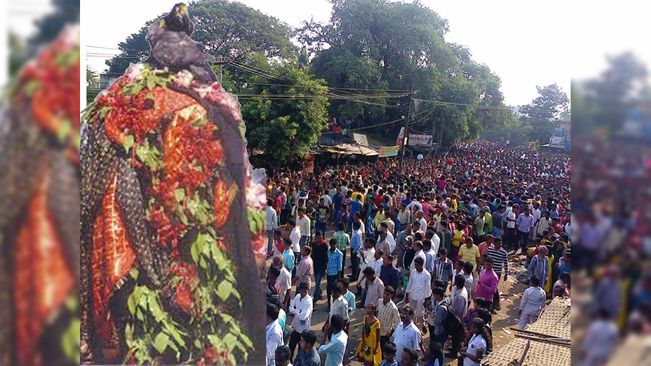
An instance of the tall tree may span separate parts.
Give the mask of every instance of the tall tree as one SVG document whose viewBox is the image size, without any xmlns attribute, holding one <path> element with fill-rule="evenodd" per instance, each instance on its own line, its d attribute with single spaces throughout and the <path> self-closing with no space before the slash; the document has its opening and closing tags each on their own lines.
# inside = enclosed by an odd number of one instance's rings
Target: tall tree
<svg viewBox="0 0 651 366">
<path fill-rule="evenodd" d="M 626 52 L 615 56 L 608 57 L 608 66 L 598 78 L 589 80 L 577 86 L 577 94 L 572 96 L 585 104 L 577 106 L 577 113 L 572 116 L 585 123 L 580 124 L 581 129 L 585 128 L 587 133 L 593 127 L 602 127 L 613 132 L 622 127 L 631 103 L 639 94 L 649 87 L 647 76 L 648 71 L 645 65 L 631 52 Z"/>
<path fill-rule="evenodd" d="M 196 24 L 196 30 L 193 38 L 205 46 L 207 51 L 216 56 L 229 57 L 241 62 L 253 53 L 261 53 L 270 58 L 288 60 L 296 58 L 297 48 L 290 40 L 293 34 L 292 28 L 275 18 L 264 14 L 239 2 L 220 0 L 190 1 L 189 9 L 192 19 Z M 129 63 L 144 59 L 148 54 L 149 46 L 145 38 L 147 33 L 148 26 L 156 19 L 152 19 L 137 32 L 131 35 L 118 46 L 122 52 L 106 62 L 110 74 L 121 74 L 128 67 Z"/>
<path fill-rule="evenodd" d="M 376 94 L 373 104 L 360 104 L 356 102 L 333 102 L 330 112 L 336 115 L 359 119 L 371 123 L 397 119 L 406 114 L 408 104 L 397 96 L 396 91 L 414 91 L 416 98 L 423 100 L 423 114 L 418 116 L 417 123 L 423 126 L 439 125 L 440 136 L 447 146 L 461 140 L 477 137 L 486 125 L 500 124 L 501 117 L 491 112 L 504 107 L 499 78 L 491 72 L 489 68 L 472 60 L 469 50 L 459 45 L 446 42 L 444 37 L 448 30 L 447 21 L 419 2 L 407 3 L 384 0 L 331 0 L 333 10 L 330 21 L 325 23 L 306 22 L 299 31 L 299 40 L 304 43 L 315 56 L 312 62 L 312 70 L 319 77 L 323 77 L 333 89 L 341 88 L 380 89 L 386 93 L 363 91 L 357 93 Z M 378 98 L 391 96 L 386 101 Z"/>
<path fill-rule="evenodd" d="M 530 104 L 526 105 L 521 108 L 523 122 L 531 126 L 532 130 L 531 138 L 542 143 L 548 142 L 554 128 L 558 126 L 558 123 L 563 115 L 569 108 L 569 100 L 567 94 L 555 83 L 550 85 L 537 87 L 538 95 Z"/>
<path fill-rule="evenodd" d="M 38 47 L 55 39 L 59 32 L 68 24 L 79 24 L 80 0 L 51 0 L 55 10 L 41 19 L 36 21 L 36 25 L 38 30 L 36 34 L 28 41 L 32 52 L 36 51 Z"/>
<path fill-rule="evenodd" d="M 249 74 L 244 83 L 232 83 L 230 88 L 240 96 L 242 114 L 246 124 L 246 136 L 251 150 L 261 149 L 278 164 L 285 164 L 303 157 L 307 154 L 327 125 L 328 89 L 324 80 L 314 79 L 305 69 L 290 63 L 278 64 L 270 64 L 264 56 L 258 55 L 247 66 L 277 77 L 271 79 L 255 74 Z"/>
</svg>

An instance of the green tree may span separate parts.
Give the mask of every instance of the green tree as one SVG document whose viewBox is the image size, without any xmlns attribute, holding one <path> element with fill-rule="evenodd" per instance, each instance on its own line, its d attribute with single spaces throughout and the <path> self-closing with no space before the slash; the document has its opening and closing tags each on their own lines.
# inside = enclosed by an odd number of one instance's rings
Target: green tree
<svg viewBox="0 0 651 366">
<path fill-rule="evenodd" d="M 27 50 L 24 41 L 16 34 L 11 32 L 9 35 L 9 48 L 10 52 L 9 61 L 9 75 L 14 76 L 21 69 L 25 62 L 27 57 Z"/>
<path fill-rule="evenodd" d="M 100 83 L 100 79 L 98 73 L 91 69 L 87 67 L 86 70 L 86 85 L 87 83 L 86 95 L 87 103 L 90 104 L 96 97 L 99 92 Z"/>
<path fill-rule="evenodd" d="M 373 103 L 360 103 L 356 101 L 333 102 L 330 111 L 339 117 L 356 118 L 368 124 L 397 119 L 406 114 L 409 100 L 399 98 L 400 94 L 413 90 L 416 98 L 422 100 L 422 109 L 415 109 L 415 128 L 438 126 L 439 139 L 446 145 L 477 137 L 486 126 L 500 125 L 503 116 L 492 112 L 504 108 L 499 79 L 489 68 L 472 60 L 469 50 L 459 45 L 446 42 L 444 37 L 448 30 L 447 21 L 419 2 L 407 3 L 382 0 L 331 0 L 333 11 L 329 23 L 306 22 L 299 31 L 299 41 L 305 43 L 313 54 L 312 69 L 316 76 L 326 79 L 332 90 L 350 88 L 367 89 L 358 93 L 373 94 Z M 351 95 L 351 99 L 364 99 L 361 95 Z"/>
<path fill-rule="evenodd" d="M 240 95 L 241 111 L 247 127 L 246 135 L 250 150 L 260 149 L 278 165 L 288 163 L 305 156 L 316 142 L 322 131 L 327 125 L 328 89 L 324 80 L 314 79 L 305 69 L 290 63 L 270 64 L 263 55 L 257 55 L 248 66 L 263 70 L 267 73 L 279 76 L 272 80 L 251 73 L 244 83 L 234 83 L 229 87 Z"/>
<path fill-rule="evenodd" d="M 80 0 L 51 0 L 55 10 L 41 19 L 36 21 L 36 27 L 38 30 L 34 36 L 28 42 L 32 53 L 36 51 L 38 47 L 55 39 L 64 26 L 71 24 L 79 24 Z"/>
<path fill-rule="evenodd" d="M 530 138 L 541 143 L 548 142 L 554 128 L 557 127 L 564 113 L 568 112 L 569 106 L 569 100 L 567 94 L 556 84 L 552 84 L 547 86 L 538 86 L 537 89 L 539 95 L 529 104 L 522 107 L 521 112 L 523 113 L 522 122 L 532 127 L 532 131 Z"/>
<path fill-rule="evenodd" d="M 203 45 L 208 52 L 216 56 L 228 57 L 241 62 L 254 53 L 261 53 L 267 57 L 285 60 L 295 60 L 297 52 L 297 47 L 291 43 L 290 38 L 294 35 L 291 27 L 275 18 L 262 13 L 241 3 L 221 0 L 190 1 L 189 6 L 190 17 L 197 24 L 193 38 Z M 105 63 L 109 66 L 108 72 L 115 75 L 123 73 L 130 63 L 145 59 L 149 52 L 149 46 L 145 38 L 149 25 L 159 17 L 148 22 L 138 32 L 131 35 L 118 46 L 122 52 Z"/>
<path fill-rule="evenodd" d="M 645 65 L 631 52 L 626 52 L 615 56 L 607 58 L 608 65 L 604 72 L 597 78 L 575 83 L 572 93 L 573 124 L 577 120 L 578 133 L 588 133 L 597 128 L 603 128 L 610 132 L 614 132 L 621 128 L 630 107 L 630 102 L 650 87 L 647 79 L 648 71 Z"/>
</svg>

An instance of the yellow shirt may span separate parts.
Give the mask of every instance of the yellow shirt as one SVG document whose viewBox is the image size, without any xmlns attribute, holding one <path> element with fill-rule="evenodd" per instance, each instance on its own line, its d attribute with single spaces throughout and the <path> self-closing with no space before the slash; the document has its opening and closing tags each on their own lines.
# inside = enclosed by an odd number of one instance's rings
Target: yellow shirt
<svg viewBox="0 0 651 366">
<path fill-rule="evenodd" d="M 365 201 L 365 196 L 360 192 L 354 192 L 351 196 L 352 200 L 356 200 L 354 199 L 359 196 L 360 199 L 359 200 L 362 205 L 364 205 Z"/>
<path fill-rule="evenodd" d="M 473 264 L 474 271 L 477 271 L 477 258 L 480 254 L 478 246 L 474 244 L 469 248 L 465 244 L 460 247 L 459 251 L 459 255 L 461 259 L 465 262 L 469 262 Z"/>
<path fill-rule="evenodd" d="M 459 230 L 455 230 L 455 231 L 452 238 L 452 242 L 454 246 L 458 247 L 463 237 L 463 231 Z"/>
</svg>

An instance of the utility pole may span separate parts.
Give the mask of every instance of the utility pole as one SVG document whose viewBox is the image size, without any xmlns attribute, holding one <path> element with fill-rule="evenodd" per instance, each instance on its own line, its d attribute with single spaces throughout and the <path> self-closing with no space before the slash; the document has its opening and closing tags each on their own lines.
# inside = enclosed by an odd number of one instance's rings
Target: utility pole
<svg viewBox="0 0 651 366">
<path fill-rule="evenodd" d="M 219 83 L 222 84 L 223 84 L 223 66 L 226 62 L 224 58 L 222 56 L 218 56 L 216 62 L 215 62 L 218 66 L 219 64 Z"/>
<path fill-rule="evenodd" d="M 399 167 L 401 173 L 404 173 L 403 168 L 404 160 L 406 149 L 408 145 L 409 139 L 409 122 L 413 99 L 413 85 L 411 91 L 409 95 L 409 102 L 407 115 L 404 121 L 404 130 L 403 145 L 402 149 L 400 162 Z"/>
</svg>

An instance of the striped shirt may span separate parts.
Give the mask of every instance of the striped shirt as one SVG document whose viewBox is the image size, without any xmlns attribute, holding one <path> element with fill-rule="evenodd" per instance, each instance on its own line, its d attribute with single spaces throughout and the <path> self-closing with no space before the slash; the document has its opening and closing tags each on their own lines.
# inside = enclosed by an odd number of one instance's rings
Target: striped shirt
<svg viewBox="0 0 651 366">
<path fill-rule="evenodd" d="M 327 267 L 326 271 L 327 275 L 332 276 L 338 275 L 338 273 L 342 270 L 343 266 L 342 259 L 343 261 L 343 253 L 338 249 L 333 250 L 328 250 L 328 258 Z"/>
<path fill-rule="evenodd" d="M 348 234 L 342 231 L 336 231 L 333 236 L 336 242 L 336 245 L 337 249 L 343 253 L 346 249 L 350 242 L 350 238 Z"/>
<path fill-rule="evenodd" d="M 489 248 L 487 251 L 487 255 L 493 266 L 494 271 L 498 274 L 498 277 L 503 273 L 509 274 L 508 263 L 508 254 L 504 248 L 497 250 L 493 248 Z"/>
<path fill-rule="evenodd" d="M 377 308 L 378 318 L 380 321 L 380 336 L 386 336 L 395 329 L 400 321 L 400 317 L 398 309 L 394 302 L 390 300 L 385 306 L 383 299 L 382 298 L 378 300 Z"/>
</svg>

